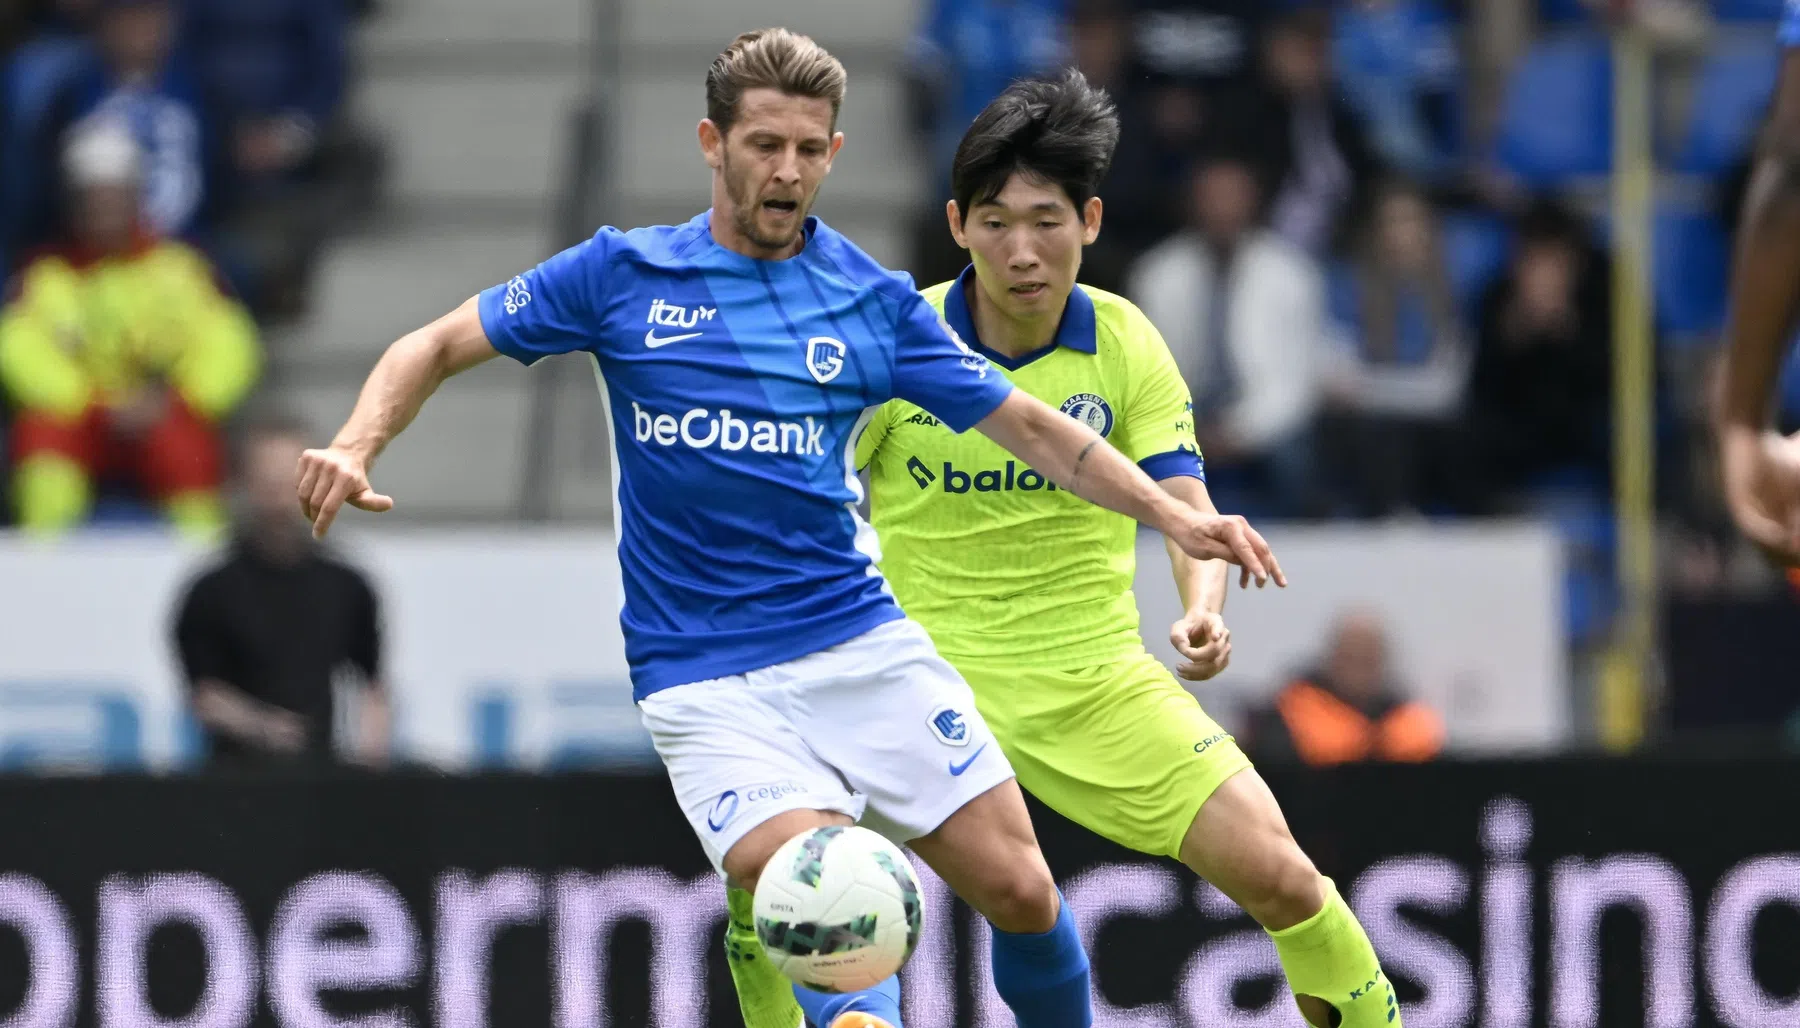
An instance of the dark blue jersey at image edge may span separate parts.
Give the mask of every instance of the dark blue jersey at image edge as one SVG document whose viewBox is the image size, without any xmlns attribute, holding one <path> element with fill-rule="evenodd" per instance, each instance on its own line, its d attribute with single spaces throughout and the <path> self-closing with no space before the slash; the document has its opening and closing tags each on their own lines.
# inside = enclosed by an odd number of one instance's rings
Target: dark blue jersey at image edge
<svg viewBox="0 0 1800 1028">
<path fill-rule="evenodd" d="M 1013 387 L 957 339 L 904 274 L 889 272 L 817 218 L 807 218 L 803 252 L 787 261 L 759 261 L 717 245 L 705 213 L 683 225 L 619 231 L 612 228 L 479 295 L 481 324 L 496 349 L 528 365 L 543 356 L 581 351 L 595 361 L 614 439 L 618 549 L 624 587 L 621 621 L 636 699 L 666 687 L 768 667 L 826 649 L 901 615 L 874 566 L 874 534 L 853 511 L 862 494 L 850 458 L 867 410 L 896 396 L 919 405 L 959 432 L 992 413 Z"/>
</svg>

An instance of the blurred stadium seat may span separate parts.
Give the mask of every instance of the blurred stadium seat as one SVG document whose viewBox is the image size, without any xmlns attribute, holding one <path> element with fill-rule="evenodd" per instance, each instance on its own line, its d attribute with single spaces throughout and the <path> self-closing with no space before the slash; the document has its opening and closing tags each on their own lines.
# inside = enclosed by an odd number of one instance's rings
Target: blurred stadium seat
<svg viewBox="0 0 1800 1028">
<path fill-rule="evenodd" d="M 1589 17 L 1590 13 L 1581 0 L 1539 0 L 1539 14 L 1545 22 L 1558 23 L 1582 20 Z"/>
<path fill-rule="evenodd" d="M 1721 327 L 1725 313 L 1729 246 L 1726 230 L 1710 211 L 1686 211 L 1665 206 L 1656 214 L 1652 259 L 1656 326 L 1667 342 L 1709 337 Z"/>
<path fill-rule="evenodd" d="M 1713 15 L 1720 20 L 1741 21 L 1774 21 L 1781 17 L 1784 0 L 1713 0 Z"/>
<path fill-rule="evenodd" d="M 141 718 L 131 696 L 123 689 L 100 684 L 39 681 L 0 683 L 0 771 L 78 767 L 111 770 L 134 770 L 142 765 Z"/>
<path fill-rule="evenodd" d="M 1673 198 L 1660 201 L 1654 216 L 1651 261 L 1651 285 L 1656 329 L 1663 344 L 1705 341 L 1721 328 L 1725 313 L 1729 259 L 1729 233 L 1709 207 L 1690 198 Z M 1597 245 L 1611 246 L 1611 214 L 1603 213 L 1591 222 Z"/>
<path fill-rule="evenodd" d="M 1714 43 L 1695 83 L 1685 135 L 1663 156 L 1673 170 L 1692 174 L 1719 175 L 1740 160 L 1754 137 L 1773 91 L 1779 59 L 1778 48 L 1770 37 L 1759 34 L 1754 38 L 1729 39 Z"/>
<path fill-rule="evenodd" d="M 1577 177 L 1606 174 L 1611 166 L 1612 84 L 1611 58 L 1604 36 L 1584 31 L 1553 35 L 1533 45 L 1512 73 L 1505 92 L 1496 147 L 1500 163 L 1532 187 L 1560 186 Z"/>
<path fill-rule="evenodd" d="M 1511 232 L 1496 215 L 1456 212 L 1445 215 L 1441 227 L 1444 257 L 1449 266 L 1452 285 L 1467 314 L 1472 316 L 1483 292 L 1504 267 L 1511 243 Z"/>
</svg>

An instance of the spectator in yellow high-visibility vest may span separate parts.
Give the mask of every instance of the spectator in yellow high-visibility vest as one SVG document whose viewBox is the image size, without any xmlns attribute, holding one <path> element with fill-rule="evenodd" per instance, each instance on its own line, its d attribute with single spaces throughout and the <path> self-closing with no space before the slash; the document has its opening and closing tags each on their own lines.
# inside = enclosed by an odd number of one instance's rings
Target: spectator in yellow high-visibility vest
<svg viewBox="0 0 1800 1028">
<path fill-rule="evenodd" d="M 123 477 L 162 508 L 178 528 L 207 535 L 224 525 L 220 421 L 239 404 L 257 379 L 261 358 L 255 326 L 241 305 L 221 290 L 209 261 L 188 246 L 148 235 L 138 215 L 141 154 L 125 126 L 100 119 L 77 127 L 64 154 L 72 222 L 69 242 L 30 261 L 20 273 L 0 319 L 0 381 L 18 414 L 13 431 L 14 493 L 20 525 L 38 533 L 55 533 L 83 522 L 91 506 L 96 477 Z"/>
</svg>

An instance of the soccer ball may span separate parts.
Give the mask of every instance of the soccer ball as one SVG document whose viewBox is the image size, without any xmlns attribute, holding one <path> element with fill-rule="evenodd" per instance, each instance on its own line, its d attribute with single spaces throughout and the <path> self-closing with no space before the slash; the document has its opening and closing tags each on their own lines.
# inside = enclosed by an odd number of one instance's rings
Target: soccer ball
<svg viewBox="0 0 1800 1028">
<path fill-rule="evenodd" d="M 910 957 L 918 943 L 924 911 L 922 893 L 909 860 L 900 849 L 875 832 L 856 826 L 829 826 L 798 834 L 779 848 L 764 869 L 753 898 L 756 932 L 772 963 L 794 982 L 818 992 L 841 993 L 869 988 L 897 973 Z"/>
</svg>

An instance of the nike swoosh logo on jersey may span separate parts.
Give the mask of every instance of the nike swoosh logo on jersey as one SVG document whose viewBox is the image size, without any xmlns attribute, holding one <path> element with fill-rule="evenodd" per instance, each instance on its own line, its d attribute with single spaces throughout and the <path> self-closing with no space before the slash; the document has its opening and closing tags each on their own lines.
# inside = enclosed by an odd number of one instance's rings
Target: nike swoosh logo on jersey
<svg viewBox="0 0 1800 1028">
<path fill-rule="evenodd" d="M 981 754 L 985 750 L 987 743 L 979 747 L 965 760 L 959 764 L 951 761 L 948 769 L 951 776 L 959 776 L 964 773 Z"/>
<path fill-rule="evenodd" d="M 674 343 L 699 337 L 702 333 L 696 332 L 664 337 L 658 337 L 653 329 L 646 332 L 644 342 L 647 348 L 654 349 Z"/>
</svg>

